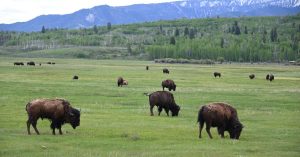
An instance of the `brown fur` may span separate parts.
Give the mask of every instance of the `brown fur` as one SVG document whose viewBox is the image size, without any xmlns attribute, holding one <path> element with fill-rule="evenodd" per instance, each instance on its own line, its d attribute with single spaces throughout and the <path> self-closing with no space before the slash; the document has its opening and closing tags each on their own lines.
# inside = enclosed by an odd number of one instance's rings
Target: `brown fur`
<svg viewBox="0 0 300 157">
<path fill-rule="evenodd" d="M 168 79 L 161 82 L 163 83 L 161 85 L 164 91 L 164 88 L 168 88 L 169 91 L 174 90 L 172 91 L 176 91 L 176 85 L 173 80 Z"/>
<path fill-rule="evenodd" d="M 120 85 L 122 87 L 124 79 L 121 77 L 119 77 L 117 81 L 118 88 Z"/>
<path fill-rule="evenodd" d="M 175 102 L 174 98 L 172 93 L 165 91 L 156 91 L 158 92 L 154 92 L 149 95 L 150 114 L 151 116 L 155 115 L 153 113 L 153 107 L 156 106 L 158 107 L 158 114 L 159 116 L 162 110 L 163 108 L 168 116 L 169 116 L 169 110 L 172 112 L 172 116 L 178 116 L 178 115 L 180 108 Z"/>
<path fill-rule="evenodd" d="M 81 112 L 76 109 L 72 108 L 69 102 L 63 99 L 37 99 L 30 102 L 26 105 L 26 110 L 28 115 L 27 126 L 28 134 L 32 134 L 30 132 L 30 125 L 32 125 L 35 130 L 36 133 L 39 134 L 39 132 L 36 127 L 37 122 L 39 118 L 44 119 L 44 118 L 48 119 L 52 122 L 50 127 L 54 131 L 52 132 L 55 136 L 55 128 L 59 129 L 59 133 L 62 134 L 61 127 L 64 123 L 70 123 L 74 129 L 80 124 L 80 113 Z"/>
<path fill-rule="evenodd" d="M 198 113 L 199 131 L 199 138 L 201 138 L 201 132 L 204 125 L 204 121 L 206 124 L 206 130 L 210 138 L 212 138 L 212 136 L 210 132 L 210 127 L 216 127 L 218 128 L 218 132 L 221 137 L 224 138 L 224 131 L 228 131 L 231 139 L 239 139 L 243 126 L 239 121 L 237 114 L 237 111 L 233 107 L 228 104 L 220 102 L 216 102 L 218 103 L 211 103 L 201 107 L 201 108 Z"/>
</svg>

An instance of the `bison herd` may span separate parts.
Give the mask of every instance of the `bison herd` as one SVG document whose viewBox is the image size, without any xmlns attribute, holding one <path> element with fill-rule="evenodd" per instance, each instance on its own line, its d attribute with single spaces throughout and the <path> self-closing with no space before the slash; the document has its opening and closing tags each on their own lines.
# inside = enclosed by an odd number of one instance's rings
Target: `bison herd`
<svg viewBox="0 0 300 157">
<path fill-rule="evenodd" d="M 63 124 L 67 123 L 71 124 L 74 129 L 80 125 L 80 110 L 73 108 L 67 100 L 63 99 L 37 99 L 28 103 L 25 108 L 28 114 L 27 127 L 28 134 L 31 134 L 30 129 L 30 124 L 34 129 L 37 135 L 39 132 L 36 126 L 39 118 L 43 119 L 45 118 L 50 120 L 51 124 L 52 134 L 55 135 L 55 129 L 58 129 L 60 134 L 62 134 L 61 128 Z M 197 121 L 199 124 L 199 138 L 202 137 L 201 133 L 205 122 L 206 126 L 206 131 L 210 138 L 212 138 L 210 131 L 210 127 L 217 127 L 218 134 L 224 139 L 224 132 L 228 131 L 231 139 L 239 139 L 243 128 L 242 124 L 239 120 L 236 109 L 230 105 L 226 103 L 220 102 L 215 102 L 202 106 L 198 112 L 198 116 Z M 153 109 L 155 105 L 158 110 L 158 114 L 159 116 L 164 109 L 168 117 L 170 111 L 172 116 L 179 116 L 180 107 L 175 101 L 174 97 L 172 93 L 164 90 L 166 88 L 170 91 L 176 91 L 176 85 L 174 81 L 170 79 L 162 80 L 161 87 L 162 85 L 162 91 L 157 91 L 150 94 L 143 93 L 149 97 L 150 115 L 154 116 Z M 120 87 L 124 85 L 128 85 L 128 81 L 119 76 L 117 79 L 117 86 Z M 267 74 L 266 79 L 270 81 L 274 80 L 274 74 Z M 212 76 L 221 78 L 221 72 L 214 72 Z M 165 74 L 169 74 L 169 70 L 165 67 L 162 72 Z M 27 65 L 33 66 L 36 64 L 30 60 Z M 14 65 L 24 65 L 24 62 L 15 62 Z M 250 80 L 255 78 L 255 74 L 250 74 L 249 76 Z M 73 80 L 78 80 L 79 78 L 77 75 L 73 76 Z M 48 62 L 45 64 L 56 64 L 53 62 Z M 146 70 L 149 70 L 149 66 L 146 66 Z"/>
<path fill-rule="evenodd" d="M 37 63 L 34 62 L 34 61 L 30 61 L 25 64 L 28 66 L 35 66 Z M 14 62 L 14 66 L 24 66 L 25 65 L 24 62 Z M 54 62 L 45 62 L 47 63 L 42 63 L 45 64 L 49 64 L 52 65 L 50 64 L 54 65 L 56 63 Z M 42 65 L 41 61 L 40 63 L 38 63 L 38 65 L 41 66 Z"/>
</svg>

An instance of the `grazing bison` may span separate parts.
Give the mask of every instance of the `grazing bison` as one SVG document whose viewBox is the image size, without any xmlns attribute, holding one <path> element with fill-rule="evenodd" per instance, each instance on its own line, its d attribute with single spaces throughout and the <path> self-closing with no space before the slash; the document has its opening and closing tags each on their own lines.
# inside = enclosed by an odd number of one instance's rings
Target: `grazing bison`
<svg viewBox="0 0 300 157">
<path fill-rule="evenodd" d="M 210 132 L 210 127 L 217 127 L 218 131 L 218 133 L 223 139 L 224 137 L 224 131 L 228 131 L 231 139 L 239 139 L 243 126 L 239 121 L 236 109 L 229 105 L 230 104 L 222 103 L 211 103 L 209 104 L 201 107 L 201 108 L 198 113 L 199 131 L 199 138 L 201 138 L 201 132 L 204 125 L 204 121 L 206 124 L 206 130 L 210 138 L 212 138 L 212 136 Z"/>
<path fill-rule="evenodd" d="M 149 66 L 146 66 L 146 70 L 149 70 Z"/>
<path fill-rule="evenodd" d="M 153 113 L 153 107 L 156 106 L 158 107 L 158 114 L 159 116 L 161 112 L 163 108 L 168 116 L 169 116 L 169 109 L 171 112 L 173 117 L 174 116 L 178 116 L 178 115 L 180 108 L 181 107 L 176 104 L 172 93 L 165 91 L 156 91 L 158 92 L 154 92 L 148 95 L 149 96 L 150 114 L 151 116 L 155 115 Z"/>
<path fill-rule="evenodd" d="M 31 61 L 26 63 L 28 64 L 26 65 L 31 66 L 35 66 L 35 62 Z"/>
<path fill-rule="evenodd" d="M 47 64 L 51 64 L 51 62 L 47 62 Z"/>
<path fill-rule="evenodd" d="M 254 74 L 250 74 L 249 77 L 250 79 L 254 79 L 255 77 L 255 75 Z"/>
<path fill-rule="evenodd" d="M 14 65 L 18 65 L 19 67 L 19 65 L 23 66 L 25 64 L 22 62 L 14 62 Z"/>
<path fill-rule="evenodd" d="M 74 77 L 73 75 L 73 80 L 78 80 L 79 78 L 76 74 Z"/>
<path fill-rule="evenodd" d="M 26 105 L 26 109 L 28 116 L 27 124 L 27 128 L 28 134 L 32 134 L 30 132 L 30 125 L 32 125 L 35 130 L 36 133 L 39 134 L 39 132 L 36 127 L 37 121 L 40 118 L 44 119 L 45 118 L 49 119 L 51 121 L 51 125 L 50 126 L 52 130 L 52 134 L 55 135 L 55 128 L 59 129 L 59 133 L 62 134 L 61 127 L 64 123 L 70 123 L 74 130 L 77 126 L 81 125 L 80 124 L 80 111 L 76 109 L 73 108 L 67 100 L 61 99 L 37 99 L 30 102 Z"/>
<path fill-rule="evenodd" d="M 266 80 L 269 80 L 270 82 L 274 80 L 274 75 L 272 74 L 267 74 L 266 76 Z"/>
<path fill-rule="evenodd" d="M 176 91 L 176 85 L 173 80 L 168 79 L 161 82 L 163 83 L 161 84 L 164 91 L 165 86 L 167 88 L 168 88 L 169 91 L 174 90 L 172 91 Z"/>
<path fill-rule="evenodd" d="M 217 72 L 214 72 L 214 77 L 218 77 L 217 76 L 220 78 L 221 77 L 221 73 Z"/>
<path fill-rule="evenodd" d="M 122 77 L 119 77 L 117 81 L 118 88 L 120 85 L 122 87 L 124 80 Z"/>
<path fill-rule="evenodd" d="M 169 74 L 169 70 L 166 68 L 164 68 L 163 71 L 163 73 Z"/>
<path fill-rule="evenodd" d="M 55 62 L 50 63 L 53 65 L 55 65 Z"/>
</svg>

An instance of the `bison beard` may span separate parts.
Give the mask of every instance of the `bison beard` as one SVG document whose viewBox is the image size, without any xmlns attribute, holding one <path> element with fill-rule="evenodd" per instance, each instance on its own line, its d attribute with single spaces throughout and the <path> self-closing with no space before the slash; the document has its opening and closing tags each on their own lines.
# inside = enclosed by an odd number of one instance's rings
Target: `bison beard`
<svg viewBox="0 0 300 157">
<path fill-rule="evenodd" d="M 36 133 L 39 134 L 39 132 L 36 127 L 37 123 L 37 120 L 40 118 L 44 119 L 45 118 L 49 119 L 51 121 L 51 125 L 50 126 L 53 131 L 52 132 L 54 136 L 55 134 L 55 128 L 59 129 L 59 133 L 62 134 L 61 127 L 64 123 L 70 123 L 74 130 L 77 126 L 81 125 L 80 124 L 80 111 L 71 107 L 70 103 L 68 101 L 61 99 L 37 99 L 30 102 L 26 105 L 26 109 L 28 116 L 27 124 L 27 128 L 28 134 L 32 134 L 30 132 L 30 125 L 32 125 Z"/>
<path fill-rule="evenodd" d="M 147 96 L 149 96 L 150 113 L 152 117 L 153 115 L 153 107 L 156 106 L 158 107 L 158 114 L 159 116 L 162 110 L 163 108 L 168 116 L 169 116 L 169 109 L 172 113 L 172 116 L 178 116 L 178 115 L 180 108 L 181 107 L 176 104 L 172 93 L 165 91 L 158 91 L 153 93 Z"/>
<path fill-rule="evenodd" d="M 205 121 L 206 125 L 206 130 L 210 138 L 212 138 L 212 136 L 210 132 L 210 127 L 217 127 L 218 131 L 218 133 L 223 139 L 224 137 L 224 132 L 227 131 L 229 132 L 231 140 L 232 139 L 239 139 L 243 126 L 239 121 L 236 110 L 228 104 L 224 103 L 213 103 L 206 105 L 201 107 L 201 108 L 198 113 L 199 131 L 199 138 L 201 138 L 201 132 L 203 128 L 204 124 Z"/>
</svg>

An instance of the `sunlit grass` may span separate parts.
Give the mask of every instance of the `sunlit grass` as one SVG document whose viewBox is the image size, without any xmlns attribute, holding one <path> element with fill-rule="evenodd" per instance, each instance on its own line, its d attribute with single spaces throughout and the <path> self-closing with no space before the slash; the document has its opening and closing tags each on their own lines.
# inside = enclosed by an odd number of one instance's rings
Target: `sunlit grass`
<svg viewBox="0 0 300 157">
<path fill-rule="evenodd" d="M 299 156 L 300 152 L 299 144 L 300 138 L 300 96 L 300 68 L 291 66 L 267 65 L 245 65 L 241 64 L 215 65 L 153 64 L 153 62 L 139 61 L 82 60 L 64 59 L 44 59 L 8 58 L 0 58 L 0 151 L 0 156 L 96 156 L 203 156 Z M 27 118 L 25 106 L 28 101 L 38 98 L 56 98 L 54 97 L 64 98 L 70 101 L 73 106 L 81 109 L 82 113 L 80 126 L 74 130 L 67 124 L 63 126 L 64 135 L 51 136 L 50 124 L 48 120 L 38 121 L 38 129 L 42 135 L 27 135 L 25 122 Z M 204 130 L 202 139 L 198 140 L 198 126 L 196 122 L 197 113 L 200 105 L 214 101 L 225 101 L 237 108 L 240 120 L 245 126 L 239 141 L 228 139 L 228 133 L 226 139 L 221 139 L 217 134 L 216 128 L 211 130 L 214 139 L 210 140 Z M 164 111 L 159 118 L 155 109 L 154 118 L 149 115 L 148 97 L 142 94 L 161 90 L 161 81 L 168 78 L 173 79 L 178 87 L 174 95 L 176 101 L 182 109 L 178 118 L 167 117 Z M 37 62 L 56 61 L 56 65 L 45 65 L 33 67 L 21 67 L 13 66 L 13 61 L 26 61 L 33 60 Z M 129 85 L 122 88 L 117 87 L 116 81 L 118 76 L 122 76 L 129 81 Z M 275 76 L 275 82 L 265 81 L 265 75 L 272 72 Z M 215 70 L 222 73 L 222 78 L 214 78 L 212 74 Z M 170 69 L 170 75 L 163 75 L 162 70 L 165 66 Z M 247 77 L 251 72 L 257 75 L 253 81 Z M 80 80 L 72 80 L 73 75 L 78 75 Z M 150 65 L 150 71 L 145 70 L 146 65 Z"/>
</svg>

